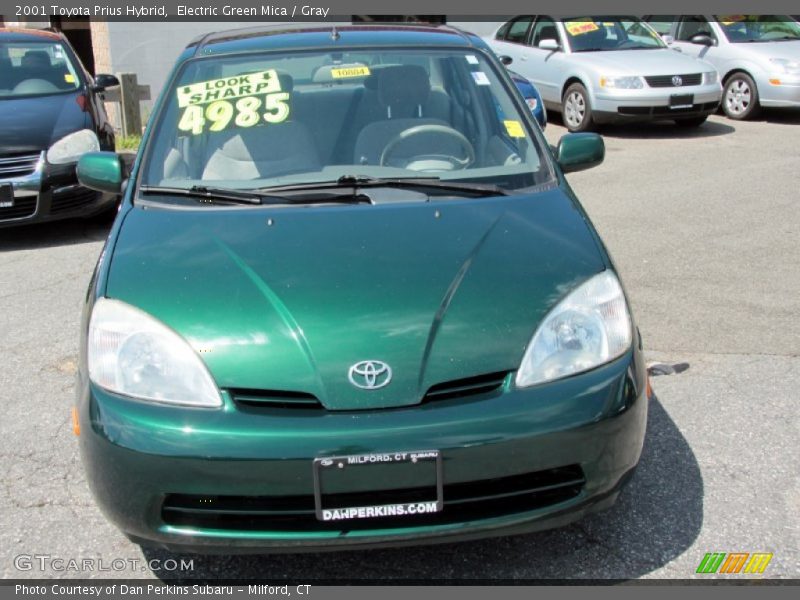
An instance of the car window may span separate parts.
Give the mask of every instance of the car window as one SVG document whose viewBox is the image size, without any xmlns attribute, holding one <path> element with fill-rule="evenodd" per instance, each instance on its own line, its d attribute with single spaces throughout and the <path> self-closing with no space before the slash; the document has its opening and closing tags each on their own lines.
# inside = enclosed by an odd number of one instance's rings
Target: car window
<svg viewBox="0 0 800 600">
<path fill-rule="evenodd" d="M 744 43 L 800 40 L 800 24 L 787 16 L 783 15 L 716 15 L 715 17 L 720 24 L 724 34 L 731 43 Z"/>
<path fill-rule="evenodd" d="M 651 27 L 658 33 L 661 35 L 670 35 L 672 29 L 673 23 L 677 20 L 677 16 L 667 16 L 662 15 L 658 16 L 647 17 L 646 20 Z"/>
<path fill-rule="evenodd" d="M 511 24 L 511 22 L 507 22 L 496 32 L 495 39 L 500 40 L 504 40 Z"/>
<path fill-rule="evenodd" d="M 531 45 L 537 47 L 542 40 L 551 39 L 560 43 L 555 21 L 549 17 L 539 17 L 536 22 L 533 29 Z"/>
<path fill-rule="evenodd" d="M 526 43 L 528 36 L 528 32 L 534 17 L 528 16 L 520 17 L 510 23 L 505 38 L 506 41 L 514 43 Z"/>
<path fill-rule="evenodd" d="M 0 42 L 0 97 L 15 96 L 47 95 L 74 90 L 82 86 L 78 71 L 61 43 L 33 42 Z"/>
<path fill-rule="evenodd" d="M 706 35 L 716 40 L 716 37 L 710 24 L 703 16 L 686 16 L 682 18 L 677 31 L 676 40 L 689 42 L 696 35 Z"/>
<path fill-rule="evenodd" d="M 564 27 L 569 45 L 573 52 L 590 52 L 628 50 L 644 50 L 657 49 L 666 47 L 657 32 L 646 23 L 635 17 L 596 16 L 586 17 L 567 18 L 563 20 Z"/>
<path fill-rule="evenodd" d="M 377 49 L 373 51 L 336 51 L 248 54 L 193 59 L 184 65 L 166 94 L 166 101 L 157 118 L 146 153 L 141 184 L 187 188 L 209 180 L 220 186 L 248 189 L 291 183 L 334 181 L 343 176 L 404 177 L 433 176 L 449 180 L 485 181 L 509 189 L 527 187 L 549 179 L 551 172 L 535 130 L 529 126 L 527 113 L 496 63 L 474 50 L 429 50 Z"/>
</svg>

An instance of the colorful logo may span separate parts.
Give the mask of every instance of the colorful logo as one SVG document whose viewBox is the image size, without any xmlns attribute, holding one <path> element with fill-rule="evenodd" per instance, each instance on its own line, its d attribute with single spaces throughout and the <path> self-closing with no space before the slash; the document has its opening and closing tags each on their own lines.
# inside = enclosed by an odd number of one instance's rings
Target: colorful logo
<svg viewBox="0 0 800 600">
<path fill-rule="evenodd" d="M 773 553 L 706 553 L 704 557 L 697 568 L 696 573 L 709 574 L 737 574 L 741 573 L 748 574 L 760 574 L 764 572 L 773 557 Z"/>
</svg>

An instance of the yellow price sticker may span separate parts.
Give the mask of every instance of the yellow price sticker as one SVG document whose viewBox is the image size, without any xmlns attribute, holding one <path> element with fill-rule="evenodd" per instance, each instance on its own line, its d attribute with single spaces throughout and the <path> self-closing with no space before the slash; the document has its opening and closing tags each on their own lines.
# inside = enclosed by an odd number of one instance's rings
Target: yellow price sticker
<svg viewBox="0 0 800 600">
<path fill-rule="evenodd" d="M 335 79 L 352 78 L 366 77 L 370 75 L 370 69 L 366 66 L 359 66 L 355 67 L 351 67 L 331 68 L 331 77 Z"/>
<path fill-rule="evenodd" d="M 64 79 L 66 83 L 75 83 L 75 76 L 69 73 L 65 73 L 67 74 L 64 74 Z"/>
<path fill-rule="evenodd" d="M 183 108 L 193 105 L 206 104 L 223 100 L 229 100 L 249 96 L 267 94 L 281 91 L 281 84 L 275 69 L 255 73 L 221 78 L 181 86 L 177 89 L 178 107 Z"/>
<path fill-rule="evenodd" d="M 570 35 L 575 36 L 599 30 L 599 26 L 593 22 L 574 22 L 566 24 L 567 31 Z"/>
<path fill-rule="evenodd" d="M 521 123 L 516 120 L 504 120 L 503 122 L 506 130 L 509 136 L 513 138 L 525 138 L 525 133 Z"/>
<path fill-rule="evenodd" d="M 727 15 L 719 17 L 721 23 L 726 26 L 729 26 L 735 23 L 744 21 L 748 18 L 744 15 Z"/>
</svg>

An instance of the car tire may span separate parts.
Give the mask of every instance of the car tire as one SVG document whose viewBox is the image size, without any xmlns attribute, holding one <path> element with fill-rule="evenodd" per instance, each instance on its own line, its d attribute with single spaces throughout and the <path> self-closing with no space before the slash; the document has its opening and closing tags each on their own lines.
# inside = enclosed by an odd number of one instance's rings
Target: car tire
<svg viewBox="0 0 800 600">
<path fill-rule="evenodd" d="M 758 90 L 756 85 L 752 78 L 747 74 L 743 72 L 737 72 L 730 76 L 726 82 L 724 87 L 721 105 L 724 112 L 728 117 L 734 120 L 744 120 L 755 117 L 760 110 Z"/>
<path fill-rule="evenodd" d="M 573 83 L 566 90 L 562 98 L 562 118 L 564 124 L 570 132 L 582 132 L 594 130 L 596 126 L 594 122 L 589 96 L 584 86 L 579 83 Z"/>
<path fill-rule="evenodd" d="M 703 116 L 701 117 L 697 117 L 682 119 L 678 119 L 674 122 L 677 126 L 687 128 L 694 128 L 700 126 L 707 121 L 708 116 Z"/>
</svg>

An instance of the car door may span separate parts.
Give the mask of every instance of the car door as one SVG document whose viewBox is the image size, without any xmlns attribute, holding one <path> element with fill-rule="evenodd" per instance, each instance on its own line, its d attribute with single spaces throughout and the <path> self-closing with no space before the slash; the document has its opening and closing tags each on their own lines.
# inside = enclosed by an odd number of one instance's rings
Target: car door
<svg viewBox="0 0 800 600">
<path fill-rule="evenodd" d="M 705 16 L 692 15 L 680 17 L 675 32 L 675 38 L 670 47 L 687 55 L 709 61 L 716 66 L 716 62 L 719 57 L 719 39 L 714 27 Z M 710 47 L 700 44 L 695 44 L 690 41 L 692 37 L 699 34 L 707 35 L 714 40 L 715 45 Z"/>
<path fill-rule="evenodd" d="M 518 67 L 520 71 L 534 83 L 546 103 L 553 104 L 561 104 L 561 87 L 564 76 L 564 46 L 555 21 L 551 16 L 538 16 L 535 21 L 530 33 L 529 38 L 522 50 L 521 63 L 524 67 Z M 558 50 L 538 48 L 539 43 L 546 39 L 555 40 L 559 46 Z"/>
<path fill-rule="evenodd" d="M 532 16 L 520 16 L 511 20 L 498 30 L 495 40 L 491 44 L 495 52 L 499 56 L 507 56 L 512 59 L 511 68 L 521 72 L 521 74 L 527 77 L 529 76 L 521 71 L 522 53 L 529 37 L 530 30 L 534 17 Z"/>
</svg>

